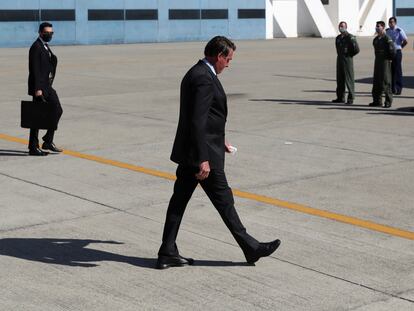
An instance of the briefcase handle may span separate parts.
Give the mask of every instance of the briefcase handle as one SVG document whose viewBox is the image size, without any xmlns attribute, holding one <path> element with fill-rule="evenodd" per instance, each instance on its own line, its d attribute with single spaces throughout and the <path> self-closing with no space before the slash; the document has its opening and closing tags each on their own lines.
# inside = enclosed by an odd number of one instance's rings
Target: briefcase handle
<svg viewBox="0 0 414 311">
<path fill-rule="evenodd" d="M 34 102 L 39 103 L 47 103 L 47 102 L 43 95 L 39 95 L 41 96 L 35 96 L 33 100 Z"/>
</svg>

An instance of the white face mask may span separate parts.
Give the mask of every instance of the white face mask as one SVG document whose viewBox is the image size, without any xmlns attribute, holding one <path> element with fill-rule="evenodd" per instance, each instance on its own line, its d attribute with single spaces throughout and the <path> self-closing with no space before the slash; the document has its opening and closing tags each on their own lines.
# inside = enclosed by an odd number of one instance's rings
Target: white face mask
<svg viewBox="0 0 414 311">
<path fill-rule="evenodd" d="M 381 33 L 381 28 L 380 27 L 376 27 L 375 29 L 376 33 Z"/>
<path fill-rule="evenodd" d="M 346 28 L 342 27 L 340 27 L 339 30 L 340 33 L 344 33 L 348 30 Z"/>
</svg>

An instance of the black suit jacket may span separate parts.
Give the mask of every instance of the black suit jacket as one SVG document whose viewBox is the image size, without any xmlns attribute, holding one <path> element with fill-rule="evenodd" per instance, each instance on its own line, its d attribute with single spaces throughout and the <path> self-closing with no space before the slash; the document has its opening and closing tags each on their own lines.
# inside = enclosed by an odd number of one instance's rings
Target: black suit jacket
<svg viewBox="0 0 414 311">
<path fill-rule="evenodd" d="M 39 38 L 32 44 L 32 45 L 29 51 L 29 66 L 28 89 L 28 94 L 34 96 L 36 90 L 41 90 L 45 93 L 46 97 L 52 84 L 56 71 L 57 63 L 57 58 L 49 49 L 50 53 L 45 48 L 43 44 Z M 50 81 L 50 76 L 52 78 Z"/>
<path fill-rule="evenodd" d="M 189 70 L 184 77 L 181 84 L 180 105 L 180 113 L 178 126 L 171 156 L 171 160 L 181 165 L 198 167 L 203 161 L 209 161 L 211 169 L 224 169 L 225 147 L 225 126 L 227 115 L 227 100 L 225 92 L 216 76 L 206 64 L 201 60 Z"/>
</svg>

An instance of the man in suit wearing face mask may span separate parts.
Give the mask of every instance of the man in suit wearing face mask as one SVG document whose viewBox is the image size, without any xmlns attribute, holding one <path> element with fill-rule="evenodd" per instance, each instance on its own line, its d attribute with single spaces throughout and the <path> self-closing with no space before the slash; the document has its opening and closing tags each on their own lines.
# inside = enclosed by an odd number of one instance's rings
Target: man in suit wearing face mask
<svg viewBox="0 0 414 311">
<path fill-rule="evenodd" d="M 62 151 L 54 143 L 54 134 L 59 122 L 59 120 L 63 112 L 57 93 L 52 86 L 56 71 L 57 63 L 57 58 L 53 53 L 47 42 L 51 41 L 53 34 L 52 24 L 45 22 L 40 24 L 39 29 L 39 37 L 32 45 L 29 51 L 29 66 L 28 89 L 28 94 L 34 97 L 32 99 L 40 104 L 50 105 L 50 126 L 43 138 L 42 149 L 39 148 L 39 141 L 38 137 L 39 129 L 34 128 L 30 129 L 29 146 L 29 154 L 35 156 L 43 156 L 48 154 L 42 150 L 46 150 L 58 153 Z"/>
<path fill-rule="evenodd" d="M 281 243 L 278 239 L 268 243 L 261 243 L 248 234 L 240 219 L 234 206 L 233 194 L 227 182 L 224 170 L 224 162 L 225 152 L 231 152 L 232 146 L 225 142 L 225 126 L 227 115 L 227 100 L 225 92 L 217 76 L 229 65 L 236 47 L 234 43 L 225 37 L 221 36 L 216 36 L 209 41 L 204 50 L 205 59 L 200 60 L 190 69 L 184 77 L 181 84 L 180 111 L 178 126 L 171 156 L 171 160 L 178 164 L 177 173 L 177 179 L 174 186 L 174 191 L 168 207 L 161 246 L 158 253 L 157 269 L 164 269 L 175 266 L 192 265 L 194 259 L 181 257 L 176 244 L 176 239 L 182 218 L 187 205 L 196 187 L 200 184 L 242 250 L 248 263 L 253 264 L 261 258 L 272 254 Z"/>
</svg>

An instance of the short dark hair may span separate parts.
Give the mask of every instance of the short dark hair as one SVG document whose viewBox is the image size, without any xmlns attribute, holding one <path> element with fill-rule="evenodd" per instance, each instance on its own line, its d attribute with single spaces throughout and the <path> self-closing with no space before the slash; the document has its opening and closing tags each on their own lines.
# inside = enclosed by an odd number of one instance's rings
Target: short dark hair
<svg viewBox="0 0 414 311">
<path fill-rule="evenodd" d="M 376 25 L 382 25 L 380 26 L 385 27 L 385 22 L 383 21 L 378 21 L 377 20 Z"/>
<path fill-rule="evenodd" d="M 348 28 L 347 23 L 348 22 L 342 21 L 337 25 L 340 26 L 341 24 L 345 24 L 346 26 L 346 28 L 347 26 Z"/>
<path fill-rule="evenodd" d="M 39 31 L 38 31 L 39 33 L 43 32 L 44 28 L 48 27 L 52 27 L 54 26 L 50 23 L 48 22 L 44 22 L 40 24 L 39 27 Z"/>
<path fill-rule="evenodd" d="M 215 36 L 209 41 L 205 47 L 204 54 L 206 56 L 214 57 L 220 55 L 218 54 L 223 54 L 224 56 L 228 56 L 231 48 L 234 52 L 236 50 L 236 46 L 232 41 L 227 38 L 223 36 Z"/>
<path fill-rule="evenodd" d="M 397 18 L 394 16 L 393 16 L 389 18 L 389 22 L 391 22 L 393 19 L 396 24 L 397 22 Z"/>
</svg>

